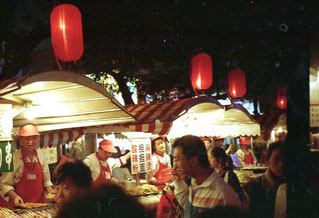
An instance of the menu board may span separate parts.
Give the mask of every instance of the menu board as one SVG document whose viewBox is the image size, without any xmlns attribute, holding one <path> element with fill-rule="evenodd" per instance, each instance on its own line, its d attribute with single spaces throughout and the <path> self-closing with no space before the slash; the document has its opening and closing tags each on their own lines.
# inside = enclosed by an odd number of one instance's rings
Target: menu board
<svg viewBox="0 0 319 218">
<path fill-rule="evenodd" d="M 151 148 L 150 139 L 132 139 L 131 154 L 131 173 L 134 174 L 142 173 L 151 171 L 152 169 L 151 150 Z"/>
<path fill-rule="evenodd" d="M 317 82 L 310 82 L 310 127 L 319 127 L 319 83 Z"/>
<path fill-rule="evenodd" d="M 10 104 L 0 104 L 0 141 L 8 141 L 12 140 L 12 136 L 11 132 L 13 127 L 12 106 L 11 104 Z"/>
<path fill-rule="evenodd" d="M 1 141 L 0 144 L 0 172 L 12 172 L 13 170 L 13 161 L 12 146 L 11 142 L 7 141 Z"/>
<path fill-rule="evenodd" d="M 44 153 L 48 164 L 53 164 L 58 162 L 57 147 L 53 146 L 55 147 L 48 148 L 50 147 L 44 148 L 43 149 Z"/>
</svg>

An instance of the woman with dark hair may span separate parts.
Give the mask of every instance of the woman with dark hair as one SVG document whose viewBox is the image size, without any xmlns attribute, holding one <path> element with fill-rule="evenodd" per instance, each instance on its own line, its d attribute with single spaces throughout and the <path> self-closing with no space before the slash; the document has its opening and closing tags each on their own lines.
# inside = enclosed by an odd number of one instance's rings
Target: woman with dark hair
<svg viewBox="0 0 319 218">
<path fill-rule="evenodd" d="M 82 160 L 70 159 L 59 165 L 55 168 L 53 176 L 53 180 L 57 190 L 56 196 L 56 200 L 61 206 L 65 202 L 76 197 L 79 194 L 83 193 L 92 188 L 93 181 L 89 167 L 84 164 Z"/>
<path fill-rule="evenodd" d="M 270 144 L 267 153 L 267 158 L 268 168 L 266 172 L 260 177 L 250 185 L 249 189 L 250 205 L 250 211 L 253 217 L 268 218 L 274 216 L 274 210 L 276 194 L 278 188 L 280 184 L 284 183 L 284 165 L 283 146 L 283 142 L 278 142 Z"/>
<path fill-rule="evenodd" d="M 242 188 L 240 184 L 237 176 L 233 171 L 233 165 L 232 161 L 229 156 L 227 156 L 225 150 L 219 147 L 216 147 L 208 151 L 208 156 L 211 167 L 215 169 L 215 170 L 224 180 L 227 183 L 233 188 L 238 195 L 240 199 L 242 202 L 246 200 L 247 202 L 247 199 L 243 189 Z"/>
<path fill-rule="evenodd" d="M 61 206 L 57 214 L 56 218 L 81 218 L 96 217 L 119 218 L 124 218 L 128 217 L 133 218 L 140 218 L 142 217 L 147 218 L 151 217 L 148 211 L 133 197 L 129 195 L 123 190 L 119 186 L 112 184 L 103 184 L 90 191 L 83 194 L 74 198 L 70 201 Z"/>
</svg>

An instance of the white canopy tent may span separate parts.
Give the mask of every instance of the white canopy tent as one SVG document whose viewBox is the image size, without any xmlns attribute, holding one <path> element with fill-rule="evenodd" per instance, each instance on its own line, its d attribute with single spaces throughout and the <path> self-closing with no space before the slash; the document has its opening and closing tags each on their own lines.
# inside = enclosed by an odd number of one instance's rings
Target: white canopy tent
<svg viewBox="0 0 319 218">
<path fill-rule="evenodd" d="M 72 130 L 81 128 L 82 134 L 86 133 L 83 127 L 132 122 L 136 119 L 124 109 L 125 108 L 100 85 L 85 76 L 73 72 L 59 71 L 52 71 L 26 76 L 0 82 L 0 104 L 12 104 L 13 129 L 13 133 L 17 133 L 19 127 L 26 123 L 31 122 L 37 125 L 40 132 L 55 131 L 50 137 L 60 141 L 64 139 L 71 138 Z M 67 132 L 71 134 L 63 134 Z"/>
<path fill-rule="evenodd" d="M 184 114 L 180 117 L 175 120 L 168 135 L 168 138 L 174 138 L 189 134 L 200 136 L 216 136 L 227 137 L 250 136 L 255 136 L 260 135 L 260 126 L 248 113 L 246 109 L 239 105 L 232 106 L 228 109 L 224 109 L 223 107 L 217 107 L 211 103 L 200 103 L 202 104 L 195 105 Z"/>
</svg>

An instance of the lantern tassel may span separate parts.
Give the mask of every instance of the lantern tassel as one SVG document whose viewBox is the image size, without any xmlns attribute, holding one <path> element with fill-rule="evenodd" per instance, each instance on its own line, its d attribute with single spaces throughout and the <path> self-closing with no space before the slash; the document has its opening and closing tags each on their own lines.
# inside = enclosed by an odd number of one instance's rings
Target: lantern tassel
<svg viewBox="0 0 319 218">
<path fill-rule="evenodd" d="M 55 55 L 55 57 L 59 70 L 62 71 L 63 69 L 60 64 L 58 59 Z"/>
</svg>

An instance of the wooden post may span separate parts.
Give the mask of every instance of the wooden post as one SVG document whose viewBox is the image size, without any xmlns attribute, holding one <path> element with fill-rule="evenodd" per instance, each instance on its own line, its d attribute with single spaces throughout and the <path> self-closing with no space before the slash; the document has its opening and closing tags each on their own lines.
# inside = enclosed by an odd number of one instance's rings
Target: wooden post
<svg viewBox="0 0 319 218">
<path fill-rule="evenodd" d="M 140 175 L 138 172 L 136 175 L 136 186 L 139 186 L 140 184 Z"/>
</svg>

